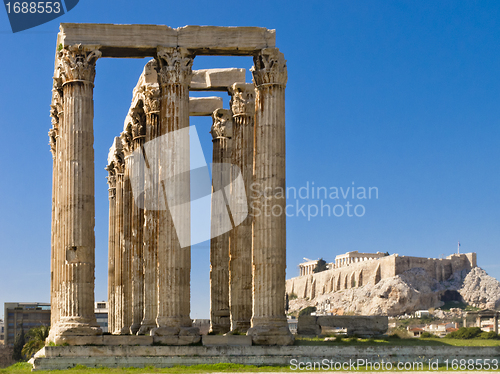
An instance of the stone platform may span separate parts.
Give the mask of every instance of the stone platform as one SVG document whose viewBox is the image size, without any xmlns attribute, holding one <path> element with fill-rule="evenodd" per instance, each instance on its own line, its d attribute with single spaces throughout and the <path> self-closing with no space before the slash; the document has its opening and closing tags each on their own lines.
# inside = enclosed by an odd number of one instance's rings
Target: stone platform
<svg viewBox="0 0 500 374">
<path fill-rule="evenodd" d="M 423 362 L 425 370 L 430 359 L 437 360 L 443 365 L 444 360 L 463 359 L 496 359 L 500 361 L 500 347 L 406 346 L 381 347 L 376 346 L 215 346 L 47 346 L 37 353 L 33 361 L 34 370 L 48 370 L 65 369 L 80 365 L 84 365 L 88 367 L 144 367 L 148 366 L 163 367 L 170 367 L 176 365 L 186 365 L 228 363 L 235 363 L 253 365 L 272 365 L 289 366 L 294 363 L 321 362 L 325 360 L 336 362 L 346 362 L 360 360 L 365 360 L 373 362 L 389 361 L 394 363 L 401 362 Z"/>
</svg>

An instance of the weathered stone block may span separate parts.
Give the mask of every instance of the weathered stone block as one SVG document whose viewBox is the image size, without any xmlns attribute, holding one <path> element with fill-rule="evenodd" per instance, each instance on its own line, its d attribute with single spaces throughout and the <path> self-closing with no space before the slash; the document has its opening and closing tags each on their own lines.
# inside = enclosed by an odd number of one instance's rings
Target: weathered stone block
<svg viewBox="0 0 500 374">
<path fill-rule="evenodd" d="M 211 116 L 215 110 L 223 107 L 223 102 L 222 98 L 218 97 L 204 97 L 200 98 L 196 97 L 189 97 L 189 104 L 190 116 Z"/>
<path fill-rule="evenodd" d="M 252 337 L 245 335 L 204 335 L 202 338 L 202 344 L 206 346 L 215 346 L 219 345 L 226 346 L 224 345 L 235 346 L 252 346 Z"/>
<path fill-rule="evenodd" d="M 315 316 L 299 316 L 298 321 L 297 333 L 300 335 L 320 335 L 321 333 L 321 328 L 317 323 L 317 317 Z"/>
</svg>

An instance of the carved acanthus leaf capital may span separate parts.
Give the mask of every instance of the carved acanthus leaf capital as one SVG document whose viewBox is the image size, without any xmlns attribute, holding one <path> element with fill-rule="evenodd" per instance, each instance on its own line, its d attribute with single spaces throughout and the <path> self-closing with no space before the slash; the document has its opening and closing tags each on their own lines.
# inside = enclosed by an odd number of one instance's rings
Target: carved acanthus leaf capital
<svg viewBox="0 0 500 374">
<path fill-rule="evenodd" d="M 116 172 L 115 168 L 114 161 L 110 161 L 112 162 L 104 169 L 107 171 L 108 171 L 107 183 L 109 184 L 109 188 L 112 189 L 116 188 Z"/>
<path fill-rule="evenodd" d="M 53 128 L 48 131 L 49 138 L 49 142 L 50 150 L 54 159 L 56 156 L 56 146 L 58 134 L 58 132 L 57 128 Z"/>
<path fill-rule="evenodd" d="M 124 172 L 124 167 L 125 163 L 124 159 L 124 155 L 121 142 L 118 138 L 116 142 L 116 139 L 113 147 L 112 150 L 112 155 L 110 163 L 110 166 L 114 167 L 115 172 L 114 173 L 115 177 L 117 177 Z"/>
<path fill-rule="evenodd" d="M 59 71 L 59 76 L 62 80 L 62 84 L 74 81 L 87 81 L 93 83 L 95 76 L 95 64 L 98 58 L 101 57 L 101 53 L 98 49 L 90 50 L 85 50 L 81 44 L 68 46 L 61 50 L 58 55 L 59 61 L 58 69 Z"/>
<path fill-rule="evenodd" d="M 132 132 L 132 125 L 133 124 L 129 123 L 126 129 L 120 135 L 120 140 L 122 145 L 122 149 L 125 156 L 126 157 L 130 155 L 133 151 L 134 150 L 134 146 Z"/>
<path fill-rule="evenodd" d="M 254 58 L 254 65 L 251 69 L 253 75 L 253 79 L 257 87 L 264 85 L 280 85 L 285 86 L 287 81 L 287 70 L 286 61 L 283 54 L 276 48 L 267 48 L 260 51 Z"/>
<path fill-rule="evenodd" d="M 146 85 L 141 88 L 141 93 L 143 96 L 144 110 L 146 114 L 155 113 L 160 112 L 160 89 L 156 86 L 150 85 Z"/>
<path fill-rule="evenodd" d="M 144 138 L 146 134 L 146 121 L 143 107 L 142 105 L 135 108 L 133 108 L 131 112 L 132 122 L 131 130 L 132 134 L 132 138 L 134 139 Z"/>
<path fill-rule="evenodd" d="M 50 115 L 52 119 L 52 124 L 54 128 L 58 128 L 63 112 L 63 110 L 62 93 L 58 90 L 54 89 L 53 91 L 52 102 L 51 106 Z"/>
<path fill-rule="evenodd" d="M 220 138 L 232 138 L 232 114 L 231 110 L 223 109 L 217 109 L 212 113 L 213 124 L 210 131 L 214 140 Z"/>
<path fill-rule="evenodd" d="M 158 81 L 160 85 L 173 84 L 189 85 L 192 77 L 192 72 L 193 56 L 189 54 L 187 49 L 178 47 L 176 48 L 168 47 L 170 48 L 159 47 L 156 55 L 157 63 Z"/>
<path fill-rule="evenodd" d="M 229 92 L 231 96 L 230 104 L 233 115 L 242 115 L 253 116 L 255 113 L 255 88 L 254 84 L 250 83 L 235 83 L 229 87 Z"/>
</svg>

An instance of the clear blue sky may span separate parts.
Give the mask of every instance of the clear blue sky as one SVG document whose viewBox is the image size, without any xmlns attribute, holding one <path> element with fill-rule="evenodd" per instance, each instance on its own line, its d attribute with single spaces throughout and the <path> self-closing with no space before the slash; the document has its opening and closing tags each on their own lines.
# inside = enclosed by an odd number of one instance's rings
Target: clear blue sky
<svg viewBox="0 0 500 374">
<path fill-rule="evenodd" d="M 60 22 L 165 24 L 174 27 L 188 25 L 255 26 L 276 29 L 277 45 L 288 60 L 287 110 L 287 186 L 299 188 L 306 185 L 329 187 L 378 187 L 378 199 L 360 200 L 351 198 L 325 201 L 326 205 L 364 204 L 364 217 L 288 217 L 287 222 L 287 277 L 298 276 L 297 264 L 304 258 L 334 260 L 335 255 L 349 251 L 378 251 L 428 257 L 441 257 L 455 252 L 460 239 L 462 252 L 477 251 L 479 265 L 492 275 L 500 279 L 500 146 L 500 3 L 493 1 L 374 1 L 364 2 L 342 1 L 253 1 L 249 2 L 193 1 L 82 1 L 67 14 L 52 22 L 12 35 L 5 10 L 0 10 L 0 46 L 2 158 L 0 165 L 0 305 L 8 301 L 49 301 L 51 193 L 52 160 L 46 135 L 51 125 L 49 114 L 56 36 Z M 106 300 L 108 208 L 106 173 L 104 169 L 109 146 L 122 129 L 134 87 L 146 60 L 102 59 L 98 61 L 95 86 L 96 234 L 96 300 Z M 209 318 L 209 242 L 192 247 L 192 318 Z M 194 68 L 227 67 L 252 67 L 251 58 L 196 57 Z M 195 121 L 208 160 L 211 152 L 208 117 Z M 319 200 L 300 201 L 300 204 L 320 204 Z"/>
</svg>

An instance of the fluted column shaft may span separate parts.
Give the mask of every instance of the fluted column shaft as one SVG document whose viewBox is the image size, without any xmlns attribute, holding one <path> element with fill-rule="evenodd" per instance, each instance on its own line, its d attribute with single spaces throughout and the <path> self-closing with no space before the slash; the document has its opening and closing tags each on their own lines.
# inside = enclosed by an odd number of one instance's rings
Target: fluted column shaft
<svg viewBox="0 0 500 374">
<path fill-rule="evenodd" d="M 253 218 L 250 213 L 244 221 L 234 227 L 231 233 L 229 270 L 230 276 L 230 295 L 231 331 L 246 332 L 250 326 L 252 314 L 252 226 Z M 255 101 L 255 89 L 253 84 L 236 83 L 230 88 L 231 100 L 231 107 L 233 115 L 232 148 L 231 163 L 240 169 L 245 186 L 247 205 L 244 212 L 233 211 L 232 213 L 241 215 L 251 211 L 251 186 L 253 179 L 254 127 Z M 243 209 L 236 199 L 232 206 L 236 209 Z M 232 199 L 242 198 L 237 194 L 233 194 Z"/>
<path fill-rule="evenodd" d="M 124 299 L 123 300 L 123 326 L 121 332 L 123 334 L 130 334 L 130 328 L 132 324 L 132 246 L 132 224 L 133 198 L 131 186 L 130 175 L 133 162 L 133 156 L 130 152 L 126 152 L 125 159 L 125 164 L 123 180 L 123 231 L 122 252 L 122 268 L 123 290 Z"/>
<path fill-rule="evenodd" d="M 51 108 L 52 127 L 49 131 L 49 143 L 53 159 L 52 203 L 51 245 L 51 305 L 54 306 L 51 313 L 51 326 L 55 326 L 59 319 L 60 285 L 60 274 L 62 266 L 61 259 L 61 254 L 58 250 L 60 247 L 58 234 L 61 227 L 58 221 L 59 213 L 59 194 L 60 186 L 59 181 L 60 175 L 59 160 L 60 152 L 58 152 L 59 147 L 57 146 L 59 135 L 59 128 L 62 124 L 63 116 L 62 87 L 56 81 L 54 82 L 53 97 Z"/>
<path fill-rule="evenodd" d="M 115 294 L 115 234 L 116 226 L 115 228 L 116 208 L 116 180 L 114 167 L 111 163 L 106 169 L 108 171 L 109 175 L 107 179 L 109 186 L 109 228 L 108 251 L 108 331 L 113 333 L 115 325 L 115 316 L 114 312 L 115 308 L 115 300 L 114 302 Z"/>
<path fill-rule="evenodd" d="M 158 270 L 157 266 L 158 226 L 158 217 L 159 213 L 158 208 L 159 177 L 158 162 L 158 142 L 154 141 L 159 135 L 160 128 L 159 117 L 159 89 L 151 87 L 144 87 L 144 108 L 146 116 L 146 131 L 145 140 L 148 145 L 148 171 L 145 175 L 144 186 L 145 195 L 144 226 L 143 270 L 144 278 L 144 305 L 143 318 L 138 334 L 147 334 L 151 329 L 156 327 L 156 322 L 158 298 L 158 288 L 157 284 Z"/>
<path fill-rule="evenodd" d="M 80 46 L 64 48 L 59 54 L 59 71 L 63 92 L 63 110 L 65 119 L 59 130 L 60 150 L 60 160 L 59 167 L 61 171 L 59 182 L 62 188 L 58 203 L 60 210 L 57 222 L 65 222 L 65 226 L 55 229 L 61 236 L 57 250 L 65 259 L 60 281 L 61 287 L 61 303 L 57 305 L 59 320 L 52 328 L 49 339 L 55 341 L 63 341 L 65 335 L 90 335 L 102 333 L 96 323 L 94 312 L 94 273 L 95 259 L 94 216 L 95 212 L 94 191 L 93 115 L 93 82 L 95 75 L 95 61 L 100 55 L 100 51 L 83 51 Z"/>
<path fill-rule="evenodd" d="M 255 214 L 254 220 L 253 243 L 253 306 L 252 327 L 248 332 L 256 344 L 291 344 L 294 340 L 288 328 L 285 313 L 286 230 L 285 165 L 285 88 L 287 77 L 286 62 L 282 54 L 275 48 L 263 49 L 254 59 L 253 76 L 257 91 L 256 97 L 254 190 L 258 190 L 257 205 L 261 210 L 260 214 Z"/>
<path fill-rule="evenodd" d="M 123 155 L 120 150 L 117 156 L 119 157 L 115 163 L 116 177 L 115 217 L 115 255 L 114 288 L 115 292 L 114 301 L 114 327 L 113 334 L 120 334 L 124 326 L 124 317 L 123 313 L 124 309 L 124 295 L 123 272 L 123 255 L 122 246 L 124 234 L 123 235 L 124 209 L 124 196 L 123 192 L 124 188 L 124 164 Z"/>
<path fill-rule="evenodd" d="M 227 231 L 220 235 L 218 234 L 224 229 L 225 221 L 223 218 L 227 213 L 227 207 L 218 199 L 214 198 L 214 193 L 218 190 L 219 193 L 224 193 L 222 189 L 229 185 L 231 181 L 230 169 L 223 166 L 218 171 L 217 164 L 224 164 L 229 165 L 231 161 L 231 155 L 232 143 L 227 122 L 232 121 L 230 110 L 218 109 L 213 113 L 213 125 L 211 131 L 213 138 L 213 160 L 212 177 L 213 181 L 212 190 L 211 221 L 210 260 L 210 295 L 211 331 L 215 333 L 225 333 L 229 331 L 231 326 L 230 322 L 229 297 L 229 257 L 230 231 Z M 224 198 L 230 199 L 230 195 Z"/>
<path fill-rule="evenodd" d="M 144 204 L 144 195 L 139 193 L 144 191 L 144 163 L 140 160 L 135 158 L 144 143 L 145 131 L 145 121 L 143 108 L 139 107 L 133 111 L 133 119 L 132 132 L 134 156 L 134 161 L 132 165 L 132 175 L 135 191 L 138 195 L 133 196 L 132 219 L 131 227 L 132 235 L 132 264 L 131 268 L 132 276 L 132 293 L 131 297 L 132 305 L 132 324 L 129 331 L 135 335 L 140 329 L 144 311 L 144 285 L 143 258 Z"/>
<path fill-rule="evenodd" d="M 160 87 L 160 133 L 162 137 L 160 144 L 160 196 L 166 196 L 167 209 L 159 211 L 158 270 L 158 309 L 156 334 L 163 335 L 175 335 L 179 334 L 181 327 L 191 327 L 190 310 L 190 275 L 191 261 L 190 244 L 186 245 L 190 240 L 190 205 L 186 204 L 190 199 L 189 173 L 190 167 L 188 126 L 189 128 L 189 84 L 191 80 L 193 59 L 183 48 L 159 48 L 157 55 L 158 71 L 158 80 Z M 187 129 L 183 134 L 179 130 Z M 168 134 L 174 136 L 164 137 Z M 164 141 L 168 138 L 168 144 Z M 184 244 L 181 248 L 181 240 Z"/>
</svg>

